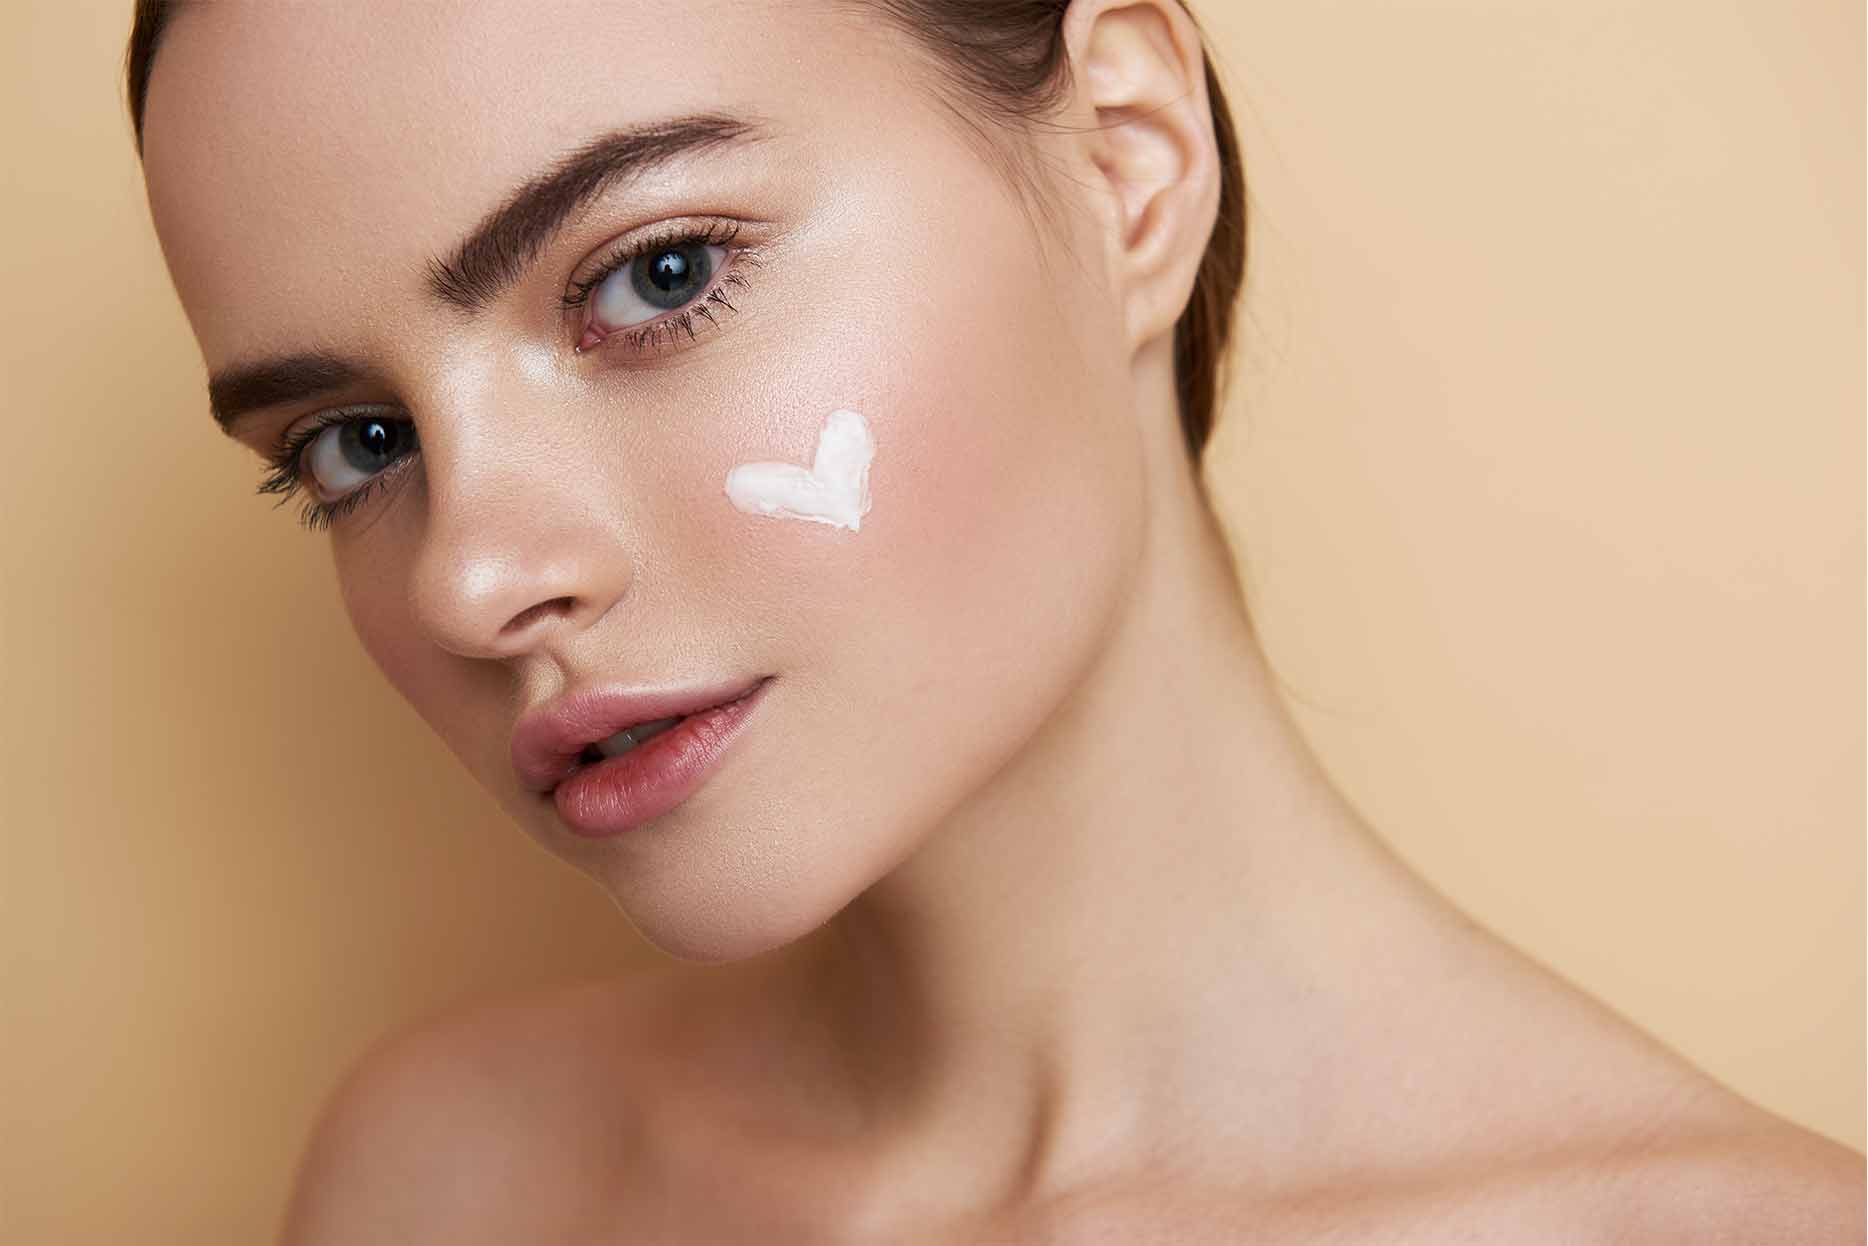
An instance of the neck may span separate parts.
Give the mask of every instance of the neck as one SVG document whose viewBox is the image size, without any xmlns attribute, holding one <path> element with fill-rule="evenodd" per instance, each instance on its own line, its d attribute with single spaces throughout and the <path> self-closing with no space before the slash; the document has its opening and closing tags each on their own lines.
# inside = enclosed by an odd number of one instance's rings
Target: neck
<svg viewBox="0 0 1868 1246">
<path fill-rule="evenodd" d="M 1369 833 L 1324 775 L 1283 707 L 1245 611 L 1231 555 L 1181 450 L 1170 404 L 1153 426 L 1171 431 L 1150 448 L 1151 525 L 1134 592 L 1093 667 L 1022 752 L 902 864 L 797 946 L 847 1081 L 868 1088 L 857 1113 L 918 1158 L 958 1152 L 965 1181 L 989 1171 L 998 1189 L 952 1197 L 1024 1197 L 1115 1163 L 1113 1139 L 1161 1136 L 1205 1117 L 1227 1130 L 1260 1129 L 1269 1155 L 1319 1109 L 1295 1073 L 1330 1024 L 1361 957 L 1394 958 L 1401 932 L 1434 930 L 1439 903 Z M 1239 1086 L 1240 1070 L 1265 1069 L 1265 1085 Z"/>
</svg>

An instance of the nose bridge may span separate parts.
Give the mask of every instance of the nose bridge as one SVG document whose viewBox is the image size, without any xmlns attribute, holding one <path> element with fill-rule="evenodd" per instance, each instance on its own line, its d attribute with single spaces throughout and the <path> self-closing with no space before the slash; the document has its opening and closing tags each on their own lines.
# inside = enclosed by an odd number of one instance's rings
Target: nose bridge
<svg viewBox="0 0 1868 1246">
<path fill-rule="evenodd" d="M 565 419 L 555 418 L 549 389 L 513 376 L 502 383 L 489 376 L 476 384 L 453 383 L 428 397 L 422 439 L 427 512 L 410 586 L 412 609 L 438 645 L 466 657 L 510 658 L 588 626 L 624 594 L 632 577 L 631 550 L 622 530 L 618 490 L 608 486 L 602 466 L 575 442 L 575 431 Z"/>
</svg>

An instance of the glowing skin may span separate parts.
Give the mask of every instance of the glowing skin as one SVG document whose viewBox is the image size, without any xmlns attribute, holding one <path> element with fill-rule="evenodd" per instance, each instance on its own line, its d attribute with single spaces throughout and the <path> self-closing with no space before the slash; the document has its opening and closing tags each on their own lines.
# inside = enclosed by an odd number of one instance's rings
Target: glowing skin
<svg viewBox="0 0 1868 1246">
<path fill-rule="evenodd" d="M 286 1241 L 598 1241 L 785 1241 L 1340 1240 L 1356 1226 L 1295 1224 L 1285 1240 L 1258 1231 L 1266 1216 L 1462 1200 L 1491 1162 L 1516 1192 L 1540 1158 L 1647 1153 L 1684 1095 L 1644 1039 L 1612 1030 L 1540 968 L 1504 953 L 1375 841 L 1291 724 L 1177 423 L 1173 346 L 1221 200 L 1199 34 L 1174 0 L 1074 0 L 1061 20 L 1068 89 L 1033 139 L 1050 202 L 1022 202 L 981 140 L 995 124 L 925 79 L 926 57 L 870 5 L 794 0 L 432 3 L 249 3 L 184 5 L 155 63 L 144 147 L 151 207 L 172 275 L 211 374 L 318 351 L 342 380 L 256 410 L 233 431 L 261 455 L 318 417 L 365 403 L 416 448 L 328 532 L 343 603 L 367 654 L 519 827 L 608 890 L 636 932 L 687 965 L 435 1028 L 375 1059 L 333 1114 Z M 508 760 L 516 720 L 575 688 L 674 691 L 769 677 L 759 708 L 704 786 L 654 822 L 600 841 L 573 835 Z M 439 296 L 427 279 L 513 192 L 598 135 L 716 113 L 758 119 L 761 133 L 599 188 L 476 305 Z M 720 239 L 715 293 L 685 327 L 629 273 L 597 296 L 601 333 L 564 296 L 614 255 L 671 232 Z M 1521 1205 L 1409 1239 L 1578 1240 L 1580 1233 L 1527 1233 Z M 887 499 L 866 514 L 867 419 L 879 421 Z M 754 514 L 858 527 L 863 539 L 823 541 Z M 353 437 L 332 478 L 348 488 L 377 438 Z M 1089 1222 L 986 1223 L 1027 1211 Z M 817 441 L 810 469 L 776 460 Z"/>
<path fill-rule="evenodd" d="M 786 463 L 760 462 L 738 465 L 728 475 L 724 489 L 735 507 L 748 513 L 819 522 L 858 531 L 862 516 L 870 511 L 869 468 L 876 449 L 865 418 L 857 412 L 842 409 L 832 412 L 819 434 L 815 455 L 809 469 Z"/>
</svg>

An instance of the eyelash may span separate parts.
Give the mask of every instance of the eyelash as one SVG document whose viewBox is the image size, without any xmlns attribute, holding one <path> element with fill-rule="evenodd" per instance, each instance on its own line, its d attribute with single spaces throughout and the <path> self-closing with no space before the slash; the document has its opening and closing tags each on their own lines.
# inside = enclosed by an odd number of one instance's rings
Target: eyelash
<svg viewBox="0 0 1868 1246">
<path fill-rule="evenodd" d="M 277 505 L 283 505 L 302 488 L 304 472 L 302 458 L 305 451 L 327 428 L 368 419 L 390 421 L 380 411 L 361 413 L 353 409 L 342 409 L 322 414 L 283 442 L 276 452 L 268 457 L 269 471 L 257 488 L 258 494 L 279 494 Z M 328 503 L 308 494 L 302 507 L 299 522 L 309 530 L 323 529 L 362 504 L 384 482 L 401 475 L 403 468 L 419 451 L 412 449 L 389 467 L 372 476 L 348 494 Z"/>
<path fill-rule="evenodd" d="M 711 303 L 738 311 L 725 292 L 730 287 L 746 289 L 750 285 L 741 268 L 758 266 L 759 257 L 751 247 L 741 247 L 714 281 L 707 293 L 669 315 L 613 332 L 579 354 L 606 348 L 618 339 L 632 353 L 654 351 L 683 332 L 694 339 L 696 315 L 717 324 Z M 644 254 L 689 245 L 727 246 L 741 229 L 738 221 L 717 221 L 702 229 L 678 225 L 615 245 L 589 277 L 574 280 L 557 306 L 567 314 L 585 307 L 594 291 L 608 278 Z M 267 460 L 269 469 L 256 490 L 261 495 L 280 495 L 276 505 L 283 505 L 304 486 L 303 453 L 325 429 L 363 419 L 385 419 L 381 413 L 373 411 L 366 416 L 353 410 L 339 410 L 323 414 L 285 440 Z M 373 496 L 379 485 L 401 475 L 403 467 L 419 453 L 419 440 L 415 449 L 344 496 L 328 503 L 307 495 L 298 522 L 309 530 L 325 529 Z"/>
<path fill-rule="evenodd" d="M 606 348 L 619 339 L 633 353 L 650 351 L 686 332 L 691 341 L 696 335 L 694 321 L 697 315 L 717 325 L 711 303 L 738 311 L 725 292 L 728 287 L 746 289 L 750 285 L 741 268 L 756 267 L 761 259 L 752 247 L 740 247 L 706 293 L 671 314 L 611 333 L 579 354 Z M 615 245 L 589 277 L 573 281 L 568 292 L 559 300 L 559 308 L 567 313 L 585 308 L 593 292 L 614 274 L 644 255 L 689 245 L 727 246 L 738 233 L 741 225 L 735 221 L 717 221 L 703 229 L 677 225 Z"/>
</svg>

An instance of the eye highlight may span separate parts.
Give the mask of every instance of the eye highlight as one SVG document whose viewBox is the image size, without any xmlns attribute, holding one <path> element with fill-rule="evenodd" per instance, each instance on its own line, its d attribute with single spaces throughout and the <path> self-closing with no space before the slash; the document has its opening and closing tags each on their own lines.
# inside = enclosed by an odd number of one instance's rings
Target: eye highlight
<svg viewBox="0 0 1868 1246">
<path fill-rule="evenodd" d="M 302 489 L 309 494 L 301 515 L 301 523 L 308 528 L 322 528 L 359 506 L 394 469 L 399 469 L 419 448 L 413 421 L 375 409 L 351 408 L 322 413 L 306 426 L 288 435 L 269 460 L 271 470 L 258 487 L 259 494 L 280 494 L 280 505 Z"/>
<path fill-rule="evenodd" d="M 739 230 L 738 222 L 720 221 L 702 230 L 677 223 L 643 237 L 622 241 L 601 254 L 589 275 L 574 279 L 559 305 L 568 312 L 583 309 L 575 351 L 580 354 L 614 339 L 636 351 L 655 349 L 684 333 L 694 339 L 696 316 L 715 324 L 718 310 L 737 311 L 727 291 L 747 286 L 744 270 L 759 262 L 750 247 L 729 247 Z"/>
</svg>

